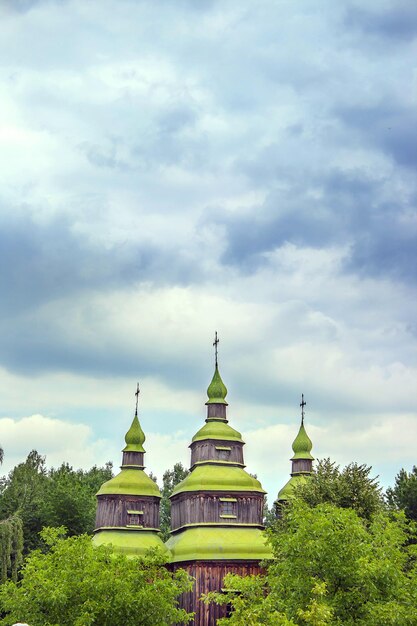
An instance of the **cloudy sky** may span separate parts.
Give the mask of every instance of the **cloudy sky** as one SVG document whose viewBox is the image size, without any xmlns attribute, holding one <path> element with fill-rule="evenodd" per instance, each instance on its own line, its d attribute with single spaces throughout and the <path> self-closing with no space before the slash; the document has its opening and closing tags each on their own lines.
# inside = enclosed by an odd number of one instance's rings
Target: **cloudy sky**
<svg viewBox="0 0 417 626">
<path fill-rule="evenodd" d="M 147 437 L 147 465 L 158 477 L 177 460 L 189 464 L 188 444 L 204 420 L 206 392 L 213 370 L 213 335 L 218 330 L 221 372 L 229 391 L 229 418 L 244 435 L 249 472 L 256 472 L 272 498 L 288 478 L 291 444 L 298 429 L 301 392 L 307 399 L 306 423 L 318 458 L 329 456 L 342 465 L 352 461 L 370 463 L 385 485 L 392 484 L 398 469 L 416 464 L 416 283 L 417 111 L 416 107 L 417 7 L 414 0 L 176 0 L 1 0 L 0 7 L 0 398 L 0 441 L 5 451 L 4 473 L 36 447 L 52 466 L 67 460 L 77 467 L 119 460 L 124 435 L 133 415 L 136 380 L 141 382 L 140 418 Z"/>
</svg>

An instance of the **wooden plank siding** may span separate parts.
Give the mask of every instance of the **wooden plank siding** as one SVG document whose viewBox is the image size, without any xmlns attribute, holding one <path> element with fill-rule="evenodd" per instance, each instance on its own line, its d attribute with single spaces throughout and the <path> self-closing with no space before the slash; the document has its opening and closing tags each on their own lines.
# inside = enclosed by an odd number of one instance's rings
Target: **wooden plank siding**
<svg viewBox="0 0 417 626">
<path fill-rule="evenodd" d="M 238 442 L 225 441 L 221 440 L 206 440 L 194 442 L 190 447 L 191 449 L 191 467 L 193 467 L 195 463 L 213 460 L 226 460 L 233 463 L 237 463 L 244 466 L 243 451 L 243 444 Z M 224 458 L 224 454 L 219 448 L 231 448 L 226 459 Z"/>
<path fill-rule="evenodd" d="M 175 571 L 179 569 L 184 569 L 195 581 L 194 587 L 192 591 L 184 594 L 180 597 L 179 604 L 183 608 L 188 612 L 195 612 L 195 616 L 194 621 L 190 622 L 191 626 L 215 626 L 217 619 L 227 616 L 228 610 L 228 606 L 220 606 L 212 603 L 208 605 L 201 601 L 201 596 L 211 591 L 218 591 L 222 589 L 224 576 L 228 573 L 235 573 L 242 576 L 253 575 L 257 575 L 264 572 L 257 561 L 226 561 L 206 562 L 199 561 L 180 564 L 171 565 L 171 570 Z"/>
<path fill-rule="evenodd" d="M 171 500 L 171 527 L 173 531 L 187 524 L 206 523 L 214 522 L 219 523 L 230 523 L 253 524 L 263 527 L 263 506 L 264 498 L 262 494 L 257 493 L 249 494 L 246 492 L 234 492 L 230 493 L 224 492 L 195 492 L 179 494 Z M 234 508 L 236 518 L 222 518 L 222 499 L 229 498 L 235 499 Z"/>
<path fill-rule="evenodd" d="M 148 496 L 141 498 L 137 496 L 119 495 L 106 495 L 98 497 L 96 517 L 96 528 L 109 527 L 126 527 L 129 522 L 127 510 L 143 511 L 141 518 L 141 525 L 145 528 L 159 528 L 160 518 L 159 505 L 160 499 L 156 497 Z"/>
</svg>

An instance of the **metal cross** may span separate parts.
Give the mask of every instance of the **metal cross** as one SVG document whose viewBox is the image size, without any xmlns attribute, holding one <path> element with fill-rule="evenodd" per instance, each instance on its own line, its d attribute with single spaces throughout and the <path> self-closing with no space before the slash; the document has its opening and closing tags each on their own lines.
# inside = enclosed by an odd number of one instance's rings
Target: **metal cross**
<svg viewBox="0 0 417 626">
<path fill-rule="evenodd" d="M 139 383 L 138 381 L 137 385 L 137 389 L 135 393 L 136 399 L 136 406 L 135 415 L 137 418 L 138 412 L 138 401 L 140 392 Z"/>
<path fill-rule="evenodd" d="M 302 419 L 302 425 L 304 422 L 304 407 L 306 406 L 306 402 L 304 400 L 304 394 L 302 394 L 302 402 L 300 403 Z"/>
<path fill-rule="evenodd" d="M 215 333 L 215 339 L 213 343 L 213 345 L 215 348 L 215 365 L 217 368 L 218 364 L 218 345 L 219 341 L 217 331 Z"/>
</svg>

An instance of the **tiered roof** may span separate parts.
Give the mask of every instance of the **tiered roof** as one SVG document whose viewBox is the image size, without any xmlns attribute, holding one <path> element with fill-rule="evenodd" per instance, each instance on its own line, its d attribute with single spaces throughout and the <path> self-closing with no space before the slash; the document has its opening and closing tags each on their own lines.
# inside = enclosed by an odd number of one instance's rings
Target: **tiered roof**
<svg viewBox="0 0 417 626">
<path fill-rule="evenodd" d="M 226 415 L 226 401 L 227 389 L 222 380 L 216 363 L 214 374 L 207 391 L 207 415 L 206 422 L 193 438 L 191 445 L 191 470 L 189 475 L 175 487 L 171 497 L 172 510 L 172 535 L 166 544 L 172 554 L 172 563 L 199 560 L 261 560 L 271 555 L 265 544 L 262 518 L 264 491 L 259 481 L 244 470 L 242 435 L 229 425 Z"/>
</svg>

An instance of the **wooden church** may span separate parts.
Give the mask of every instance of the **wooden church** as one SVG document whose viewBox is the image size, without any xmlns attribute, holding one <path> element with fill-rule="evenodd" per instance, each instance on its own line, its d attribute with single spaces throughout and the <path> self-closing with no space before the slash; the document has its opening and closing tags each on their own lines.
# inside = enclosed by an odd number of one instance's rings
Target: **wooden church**
<svg viewBox="0 0 417 626">
<path fill-rule="evenodd" d="M 126 435 L 120 473 L 102 485 L 97 495 L 96 527 L 93 541 L 97 544 L 108 543 L 131 557 L 144 555 L 150 547 L 157 547 L 166 554 L 167 566 L 174 570 L 184 568 L 195 580 L 193 591 L 183 595 L 181 607 L 194 614 L 193 626 L 214 626 L 218 618 L 226 616 L 228 607 L 202 603 L 201 596 L 211 591 L 221 591 L 224 576 L 229 572 L 244 575 L 261 573 L 261 562 L 272 557 L 263 532 L 263 508 L 265 492 L 260 482 L 245 471 L 243 450 L 244 442 L 240 433 L 229 425 L 227 418 L 226 388 L 220 376 L 217 360 L 217 339 L 216 335 L 216 357 L 214 374 L 207 391 L 207 416 L 204 424 L 192 438 L 190 473 L 174 490 L 171 496 L 171 536 L 164 546 L 159 534 L 159 505 L 161 496 L 158 486 L 144 471 L 145 437 L 138 419 L 138 402 L 132 424 Z M 280 492 L 278 498 L 281 504 L 290 497 L 295 483 L 312 471 L 311 442 L 304 429 L 304 406 L 302 406 L 302 424 L 293 445 L 294 455 L 290 481 Z"/>
</svg>

